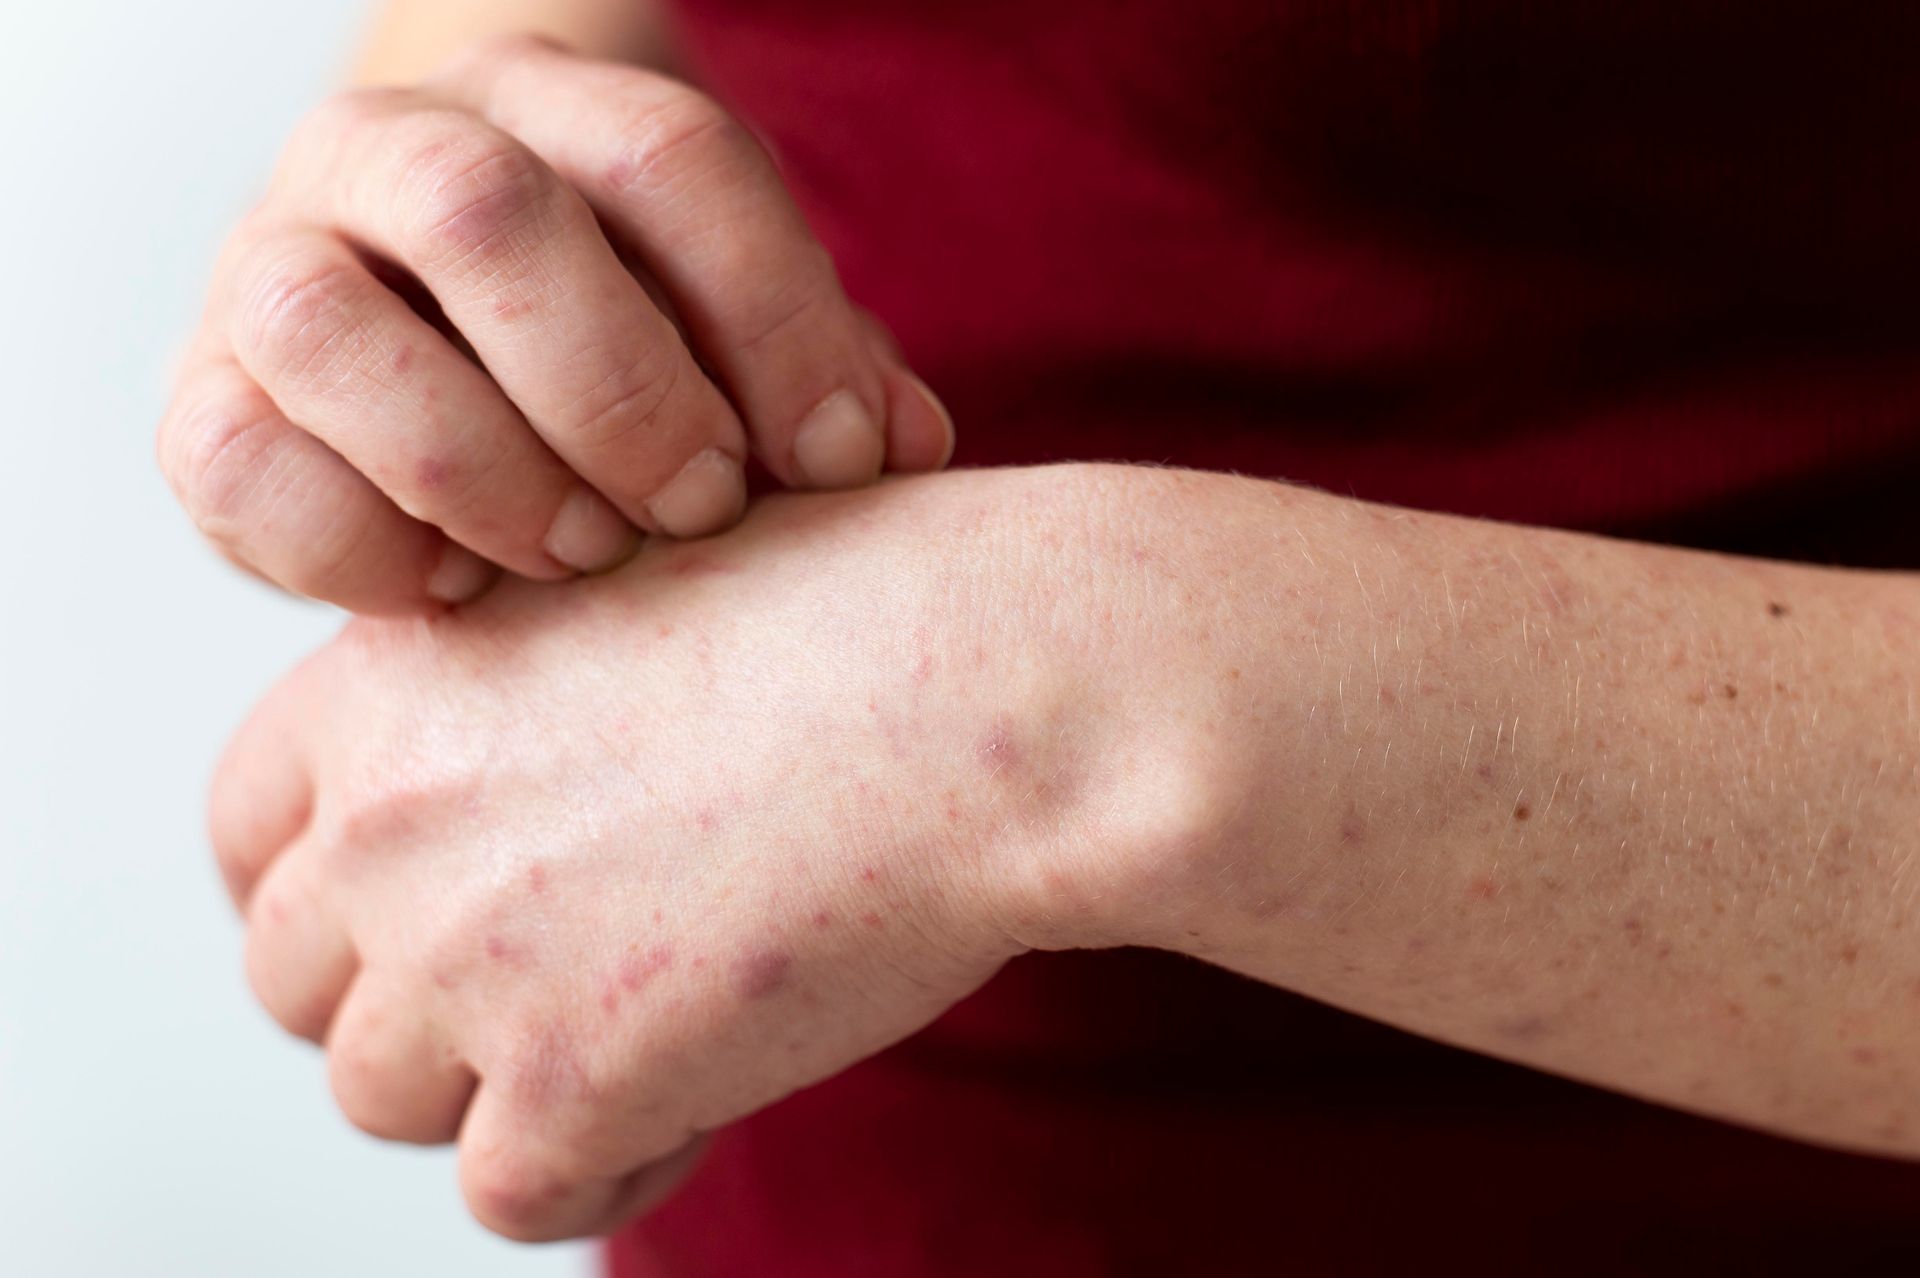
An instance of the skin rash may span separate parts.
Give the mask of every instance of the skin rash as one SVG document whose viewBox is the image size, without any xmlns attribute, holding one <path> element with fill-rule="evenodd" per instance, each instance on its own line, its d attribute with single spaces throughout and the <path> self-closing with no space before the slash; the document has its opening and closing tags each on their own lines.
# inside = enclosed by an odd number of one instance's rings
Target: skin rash
<svg viewBox="0 0 1920 1278">
<path fill-rule="evenodd" d="M 327 1037 L 341 1107 L 369 1131 L 410 1140 L 461 1139 L 463 1188 L 481 1221 L 518 1238 L 601 1230 L 660 1196 L 706 1133 L 912 1033 L 1023 950 L 1134 944 L 1180 951 L 1420 1033 L 1669 1104 L 1821 1142 L 1920 1156 L 1913 1073 L 1920 1042 L 1920 936 L 1914 928 L 1920 785 L 1915 709 L 1920 590 L 1911 576 L 1811 569 L 1391 510 L 1269 483 L 1149 468 L 1065 466 L 918 478 L 851 495 L 768 498 L 738 529 L 690 548 L 654 544 L 618 573 L 564 586 L 511 583 L 476 604 L 427 620 L 357 623 L 273 693 L 236 741 L 214 790 L 214 845 L 249 917 L 249 970 L 264 1002 L 295 1031 Z"/>
</svg>

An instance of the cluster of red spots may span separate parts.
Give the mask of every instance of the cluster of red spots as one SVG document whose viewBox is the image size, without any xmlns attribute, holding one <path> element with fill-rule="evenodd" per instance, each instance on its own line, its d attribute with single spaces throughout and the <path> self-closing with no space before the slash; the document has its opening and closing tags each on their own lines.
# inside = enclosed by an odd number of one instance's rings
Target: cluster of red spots
<svg viewBox="0 0 1920 1278">
<path fill-rule="evenodd" d="M 787 984 L 792 964 L 792 955 L 776 950 L 757 950 L 746 955 L 735 964 L 732 974 L 735 991 L 745 999 L 759 999 L 772 995 Z"/>
<path fill-rule="evenodd" d="M 665 945 L 656 945 L 642 951 L 636 942 L 631 946 L 614 973 L 603 982 L 599 1001 L 604 1012 L 611 1015 L 618 1011 L 623 991 L 629 994 L 637 993 L 656 977 L 671 967 L 673 960 L 672 947 Z"/>
</svg>

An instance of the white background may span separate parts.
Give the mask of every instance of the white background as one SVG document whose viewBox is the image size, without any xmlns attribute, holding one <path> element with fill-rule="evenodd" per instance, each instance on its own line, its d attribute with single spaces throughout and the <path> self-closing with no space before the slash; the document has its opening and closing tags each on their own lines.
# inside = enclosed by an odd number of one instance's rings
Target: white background
<svg viewBox="0 0 1920 1278">
<path fill-rule="evenodd" d="M 203 551 L 154 470 L 151 441 L 173 352 L 186 332 L 223 230 L 249 202 L 293 121 L 333 82 L 362 18 L 357 0 L 7 0 L 0 8 L 0 677 L 0 1275 L 547 1275 L 588 1271 L 586 1250 L 521 1248 L 492 1239 L 465 1217 L 448 1155 L 381 1146 L 352 1130 L 332 1109 L 318 1052 L 288 1039 L 251 1003 L 240 968 L 240 936 L 203 846 L 201 798 L 217 750 L 257 694 L 338 624 L 333 614 L 273 597 Z"/>
</svg>

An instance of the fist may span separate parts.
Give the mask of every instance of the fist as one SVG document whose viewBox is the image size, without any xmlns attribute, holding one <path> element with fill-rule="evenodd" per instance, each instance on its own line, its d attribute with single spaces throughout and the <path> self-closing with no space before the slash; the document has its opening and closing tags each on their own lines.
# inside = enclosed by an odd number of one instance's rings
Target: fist
<svg viewBox="0 0 1920 1278">
<path fill-rule="evenodd" d="M 247 966 L 259 998 L 289 1030 L 325 1042 L 337 1100 L 354 1123 L 384 1138 L 460 1142 L 463 1189 L 481 1222 L 515 1238 L 548 1238 L 609 1230 L 667 1188 L 708 1133 L 917 1030 L 1030 945 L 1111 943 L 1071 922 L 1123 896 L 1110 857 L 1135 844 L 1136 812 L 1157 821 L 1203 787 L 1149 750 L 1178 736 L 1158 701 L 1173 677 L 1133 678 L 1090 552 L 1054 470 L 954 476 L 826 497 L 771 497 L 734 531 L 695 546 L 653 542 L 620 571 L 563 588 L 510 582 L 470 607 L 430 618 L 359 621 L 272 694 L 237 738 L 214 786 L 213 843 L 248 923 Z M 1067 530 L 1019 542 L 1007 528 Z"/>
<path fill-rule="evenodd" d="M 698 537 L 734 523 L 746 500 L 741 468 L 750 451 L 786 486 L 856 487 L 881 472 L 935 470 L 951 451 L 951 423 L 876 323 L 850 302 L 769 159 L 745 128 L 709 99 L 669 78 L 519 40 L 482 46 L 415 89 L 346 92 L 325 104 L 297 130 L 264 200 L 229 241 L 157 443 L 163 470 L 196 523 L 231 558 L 282 586 L 366 613 L 403 613 L 478 596 L 502 569 L 539 581 L 604 569 L 629 555 L 642 532 Z"/>
</svg>

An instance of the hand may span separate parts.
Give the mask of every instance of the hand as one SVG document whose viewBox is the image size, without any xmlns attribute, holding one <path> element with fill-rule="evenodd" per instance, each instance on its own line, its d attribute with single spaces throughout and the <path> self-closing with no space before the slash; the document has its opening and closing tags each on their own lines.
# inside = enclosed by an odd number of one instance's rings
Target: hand
<svg viewBox="0 0 1920 1278">
<path fill-rule="evenodd" d="M 234 743 L 214 788 L 213 843 L 248 920 L 247 966 L 259 998 L 290 1031 L 326 1041 L 335 1095 L 353 1122 L 389 1139 L 461 1142 L 463 1188 L 478 1218 L 508 1236 L 541 1239 L 608 1229 L 669 1186 L 700 1135 L 835 1072 L 924 1025 L 1026 947 L 1114 943 L 1114 920 L 1139 906 L 1135 848 L 1181 846 L 1222 770 L 1199 764 L 1206 719 L 1174 592 L 1142 590 L 1133 533 L 1111 531 L 1114 510 L 1152 508 L 1112 494 L 1117 469 L 1063 467 L 945 475 L 831 497 L 770 497 L 734 532 L 696 546 L 654 542 L 620 572 L 561 588 L 516 584 L 436 619 L 358 622 L 272 694 Z"/>
<path fill-rule="evenodd" d="M 484 45 L 416 89 L 347 92 L 328 102 L 300 127 L 262 205 L 241 224 L 220 261 L 206 314 L 159 435 L 161 464 L 195 521 L 230 557 L 286 587 L 368 613 L 406 612 L 477 596 L 502 567 L 544 581 L 609 567 L 630 553 L 638 530 L 696 537 L 733 523 L 745 503 L 741 464 L 750 446 L 776 478 L 792 487 L 843 488 L 871 481 L 885 463 L 902 472 L 937 469 L 951 450 L 951 427 L 936 399 L 904 366 L 886 334 L 844 296 L 831 264 L 752 136 L 709 99 L 665 77 L 522 40 Z"/>
</svg>

